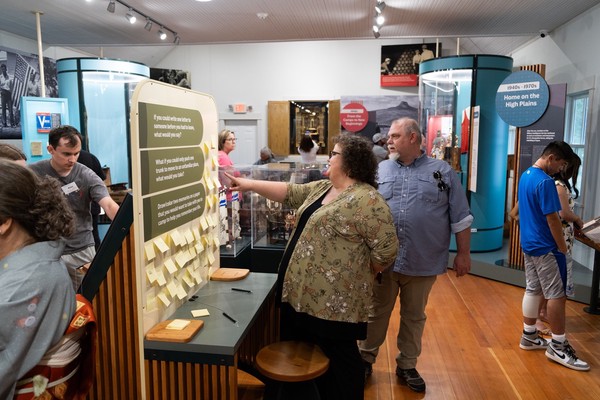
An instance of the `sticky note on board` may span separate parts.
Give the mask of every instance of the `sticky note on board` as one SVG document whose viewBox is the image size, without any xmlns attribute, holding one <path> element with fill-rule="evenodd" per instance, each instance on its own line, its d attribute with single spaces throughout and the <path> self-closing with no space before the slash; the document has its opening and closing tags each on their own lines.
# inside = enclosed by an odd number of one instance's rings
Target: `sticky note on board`
<svg viewBox="0 0 600 400">
<path fill-rule="evenodd" d="M 213 190 L 215 186 L 214 187 L 214 182 L 210 178 L 209 176 L 205 176 L 204 179 L 205 184 L 209 191 Z"/>
<path fill-rule="evenodd" d="M 147 261 L 151 261 L 155 258 L 154 243 L 151 241 L 144 243 L 145 254 L 146 258 Z"/>
<path fill-rule="evenodd" d="M 165 260 L 164 265 L 167 269 L 170 274 L 175 274 L 173 273 L 177 272 L 177 267 L 174 262 L 170 257 L 169 259 Z"/>
<path fill-rule="evenodd" d="M 177 287 L 177 297 L 181 300 L 183 300 L 187 295 L 186 291 L 185 290 L 181 284 L 180 283 Z"/>
<path fill-rule="evenodd" d="M 161 253 L 164 253 L 170 249 L 161 237 L 158 237 L 153 240 L 155 244 Z"/>
<path fill-rule="evenodd" d="M 208 252 L 207 256 L 208 258 L 209 265 L 211 265 L 215 262 L 215 258 L 212 252 Z"/>
<path fill-rule="evenodd" d="M 170 305 L 170 301 L 164 293 L 159 293 L 157 297 L 160 299 L 163 304 L 167 307 Z"/>
<path fill-rule="evenodd" d="M 186 240 L 187 244 L 192 244 L 194 241 L 194 237 L 191 229 L 186 229 L 184 233 L 184 236 Z"/>
<path fill-rule="evenodd" d="M 182 277 L 183 280 L 187 285 L 190 288 L 194 287 L 193 276 L 191 279 L 187 274 Z"/>
<path fill-rule="evenodd" d="M 207 230 L 209 226 L 208 222 L 205 215 L 204 217 L 204 215 L 200 217 L 200 224 L 203 231 L 205 231 Z"/>
<path fill-rule="evenodd" d="M 146 273 L 148 280 L 150 284 L 154 283 L 157 279 L 155 268 L 153 263 L 150 265 L 146 266 Z"/>
<path fill-rule="evenodd" d="M 205 249 L 201 241 L 197 241 L 194 247 L 196 251 L 197 254 L 201 254 L 204 250 Z"/>
<path fill-rule="evenodd" d="M 162 269 L 156 271 L 156 278 L 157 283 L 161 286 L 164 286 L 166 283 L 166 279 L 162 270 Z"/>
<path fill-rule="evenodd" d="M 209 316 L 210 314 L 208 310 L 206 309 L 199 309 L 197 310 L 192 310 L 191 312 L 193 317 L 198 317 Z"/>
<path fill-rule="evenodd" d="M 184 244 L 185 244 L 180 232 L 176 229 L 170 232 L 170 236 L 176 246 L 180 246 Z"/>
<path fill-rule="evenodd" d="M 202 147 L 205 157 L 206 158 L 208 157 L 210 150 L 210 146 L 208 142 L 203 142 Z"/>
<path fill-rule="evenodd" d="M 217 176 L 214 176 L 213 179 L 216 188 L 220 187 L 221 185 L 219 181 Z"/>
<path fill-rule="evenodd" d="M 183 268 L 187 262 L 188 260 L 187 253 L 182 252 L 178 252 L 175 256 L 175 260 L 179 268 Z"/>
<path fill-rule="evenodd" d="M 177 293 L 177 286 L 174 281 L 170 281 L 167 285 L 167 289 L 171 297 L 176 297 Z"/>
</svg>

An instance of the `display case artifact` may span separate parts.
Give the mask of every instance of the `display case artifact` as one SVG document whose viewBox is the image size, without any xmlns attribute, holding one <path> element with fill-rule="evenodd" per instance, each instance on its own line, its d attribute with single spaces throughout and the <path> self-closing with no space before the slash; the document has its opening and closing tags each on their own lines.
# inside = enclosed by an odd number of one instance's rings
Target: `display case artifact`
<svg viewBox="0 0 600 400">
<path fill-rule="evenodd" d="M 251 233 L 252 248 L 266 248 L 283 249 L 287 244 L 296 222 L 296 210 L 288 207 L 281 203 L 269 200 L 255 193 L 251 193 Z M 326 165 L 318 163 L 312 164 L 290 163 L 276 163 L 255 167 L 252 171 L 252 178 L 257 179 L 296 183 L 305 183 L 324 178 L 323 173 Z"/>
</svg>

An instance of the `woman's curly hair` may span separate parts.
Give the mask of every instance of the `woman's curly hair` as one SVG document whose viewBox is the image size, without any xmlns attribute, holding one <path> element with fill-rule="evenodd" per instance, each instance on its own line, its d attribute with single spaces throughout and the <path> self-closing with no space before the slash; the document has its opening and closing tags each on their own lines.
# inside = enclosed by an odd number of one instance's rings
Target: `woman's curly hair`
<svg viewBox="0 0 600 400">
<path fill-rule="evenodd" d="M 376 188 L 378 187 L 377 180 L 377 176 L 378 164 L 375 156 L 372 150 L 373 143 L 365 137 L 353 134 L 346 134 L 338 136 L 335 140 L 335 143 L 339 144 L 342 150 L 342 168 L 350 178 L 354 179 L 360 182 L 366 183 Z"/>
<path fill-rule="evenodd" d="M 40 178 L 28 168 L 7 160 L 0 159 L 0 211 L 0 223 L 4 223 L 7 219 L 11 218 L 27 231 L 36 241 L 56 240 L 62 237 L 69 237 L 74 231 L 74 215 L 61 190 L 59 182 L 49 177 Z"/>
</svg>

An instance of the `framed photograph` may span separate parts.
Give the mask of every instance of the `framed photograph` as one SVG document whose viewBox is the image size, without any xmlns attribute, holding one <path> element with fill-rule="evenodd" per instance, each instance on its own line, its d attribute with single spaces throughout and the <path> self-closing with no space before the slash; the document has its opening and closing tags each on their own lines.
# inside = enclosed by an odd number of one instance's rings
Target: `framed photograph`
<svg viewBox="0 0 600 400">
<path fill-rule="evenodd" d="M 436 57 L 436 52 L 441 55 L 441 44 L 438 43 L 436 48 L 436 43 L 424 43 L 420 44 L 398 45 L 382 46 L 380 70 L 380 87 L 387 87 L 412 86 L 418 86 L 418 82 L 419 66 L 421 62 Z"/>
</svg>

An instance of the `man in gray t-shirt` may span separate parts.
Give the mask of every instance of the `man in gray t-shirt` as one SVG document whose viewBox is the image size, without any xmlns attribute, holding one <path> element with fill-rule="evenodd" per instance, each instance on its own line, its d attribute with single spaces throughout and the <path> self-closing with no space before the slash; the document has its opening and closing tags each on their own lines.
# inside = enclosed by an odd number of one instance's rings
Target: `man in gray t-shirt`
<svg viewBox="0 0 600 400">
<path fill-rule="evenodd" d="M 61 188 L 76 216 L 76 228 L 74 234 L 66 239 L 66 246 L 62 258 L 66 265 L 73 282 L 76 292 L 81 282 L 87 269 L 95 254 L 94 240 L 92 232 L 92 218 L 90 207 L 92 201 L 96 201 L 104 210 L 107 216 L 112 220 L 116 214 L 119 206 L 112 200 L 104 183 L 92 170 L 77 162 L 81 147 L 82 139 L 80 133 L 73 126 L 60 126 L 50 131 L 48 150 L 52 158 L 34 163 L 29 166 L 40 176 L 49 176 L 58 180 L 61 184 Z"/>
</svg>

